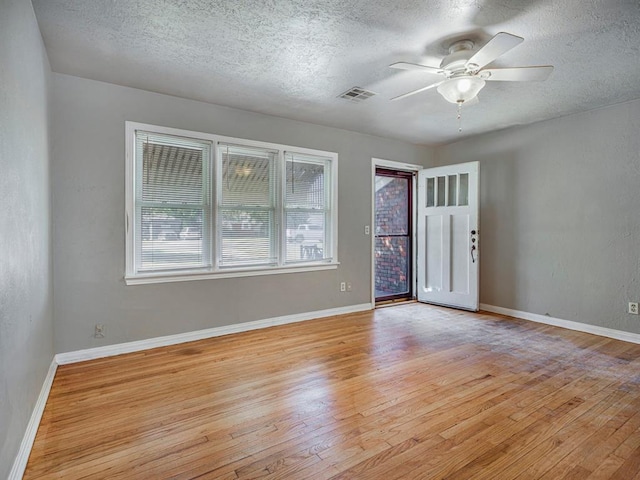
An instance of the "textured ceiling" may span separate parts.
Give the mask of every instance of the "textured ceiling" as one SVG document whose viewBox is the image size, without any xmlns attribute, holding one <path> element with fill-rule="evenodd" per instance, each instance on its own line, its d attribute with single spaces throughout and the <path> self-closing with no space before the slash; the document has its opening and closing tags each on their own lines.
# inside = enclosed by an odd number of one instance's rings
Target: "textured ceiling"
<svg viewBox="0 0 640 480">
<path fill-rule="evenodd" d="M 234 0 L 32 0 L 53 71 L 268 114 L 424 144 L 441 144 L 468 136 L 640 98 L 640 0 Z M 525 38 L 524 42 L 495 61 L 493 67 L 554 64 L 555 70 L 545 83 L 489 82 L 479 95 L 480 103 L 463 109 L 462 134 L 457 131 L 456 106 L 447 102 L 433 89 L 393 103 L 390 98 L 439 80 L 438 76 L 424 72 L 391 70 L 388 65 L 401 60 L 438 66 L 452 39 L 470 38 L 480 45 L 502 30 Z M 355 85 L 378 93 L 360 104 L 336 97 Z"/>
</svg>

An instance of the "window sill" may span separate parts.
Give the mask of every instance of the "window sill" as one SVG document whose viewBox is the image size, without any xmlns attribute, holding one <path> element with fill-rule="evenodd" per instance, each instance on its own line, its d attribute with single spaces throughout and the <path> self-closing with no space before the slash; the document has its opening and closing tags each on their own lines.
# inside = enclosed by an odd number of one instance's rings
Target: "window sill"
<svg viewBox="0 0 640 480">
<path fill-rule="evenodd" d="M 126 285 L 135 285 L 165 283 L 225 278 L 232 278 L 256 276 L 310 272 L 337 269 L 339 262 L 315 264 L 308 264 L 291 266 L 279 267 L 235 269 L 227 271 L 191 271 L 169 272 L 127 275 L 124 278 Z"/>
</svg>

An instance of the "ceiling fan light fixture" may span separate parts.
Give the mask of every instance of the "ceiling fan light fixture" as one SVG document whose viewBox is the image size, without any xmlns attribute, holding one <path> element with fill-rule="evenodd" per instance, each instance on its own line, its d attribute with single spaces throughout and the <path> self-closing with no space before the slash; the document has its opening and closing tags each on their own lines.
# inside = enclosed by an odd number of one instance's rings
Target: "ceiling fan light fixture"
<svg viewBox="0 0 640 480">
<path fill-rule="evenodd" d="M 447 79 L 437 87 L 437 90 L 448 102 L 456 104 L 464 103 L 476 97 L 479 92 L 485 85 L 485 80 L 476 76 L 464 75 Z"/>
</svg>

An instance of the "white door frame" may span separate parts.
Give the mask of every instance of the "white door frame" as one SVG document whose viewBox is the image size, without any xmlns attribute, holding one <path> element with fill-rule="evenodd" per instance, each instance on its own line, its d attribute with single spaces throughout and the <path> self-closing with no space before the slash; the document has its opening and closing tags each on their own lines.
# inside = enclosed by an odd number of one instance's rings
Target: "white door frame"
<svg viewBox="0 0 640 480">
<path fill-rule="evenodd" d="M 371 249 L 371 303 L 375 308 L 375 179 L 377 167 L 409 172 L 417 172 L 427 167 L 420 165 L 394 161 L 377 158 L 372 158 L 371 175 L 371 218 L 369 230 Z M 412 270 L 411 286 L 412 294 L 415 299 L 416 291 L 416 283 L 417 279 L 416 274 L 416 248 L 417 190 L 417 179 L 414 175 L 412 182 L 413 195 L 412 196 L 412 237 L 411 241 L 412 245 L 412 256 L 411 260 Z"/>
</svg>

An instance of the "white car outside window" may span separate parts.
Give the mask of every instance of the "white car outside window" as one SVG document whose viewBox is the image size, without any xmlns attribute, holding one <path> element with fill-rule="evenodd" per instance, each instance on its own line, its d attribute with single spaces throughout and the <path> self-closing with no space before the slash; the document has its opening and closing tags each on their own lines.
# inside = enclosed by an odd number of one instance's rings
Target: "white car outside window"
<svg viewBox="0 0 640 480">
<path fill-rule="evenodd" d="M 298 226 L 295 232 L 294 238 L 297 243 L 323 243 L 324 239 L 324 231 L 323 227 L 319 225 L 307 224 L 302 224 Z"/>
</svg>

